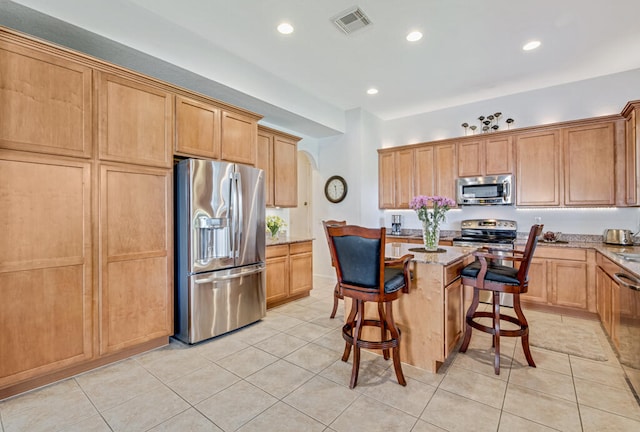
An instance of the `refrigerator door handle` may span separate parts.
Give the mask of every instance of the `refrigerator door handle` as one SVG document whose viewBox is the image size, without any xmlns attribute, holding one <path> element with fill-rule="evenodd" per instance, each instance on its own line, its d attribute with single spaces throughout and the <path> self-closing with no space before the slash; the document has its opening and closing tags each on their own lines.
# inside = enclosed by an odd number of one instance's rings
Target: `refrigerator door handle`
<svg viewBox="0 0 640 432">
<path fill-rule="evenodd" d="M 243 209 L 242 177 L 240 172 L 236 172 L 236 181 L 235 188 L 236 186 L 237 206 L 237 217 L 236 221 L 237 223 L 236 228 L 237 240 L 236 257 L 240 256 L 239 255 L 239 249 L 243 235 L 244 220 Z"/>
<path fill-rule="evenodd" d="M 228 274 L 221 276 L 210 276 L 204 279 L 195 280 L 194 283 L 197 284 L 203 284 L 212 283 L 212 282 L 229 280 L 262 272 L 266 269 L 263 265 L 249 269 L 245 270 L 235 273 Z"/>
<path fill-rule="evenodd" d="M 235 187 L 235 173 L 229 173 L 230 187 L 230 206 L 231 226 L 229 230 L 230 245 L 229 254 L 229 258 L 235 259 L 237 246 L 236 245 L 236 238 L 237 216 L 236 217 L 237 209 L 237 197 Z"/>
</svg>

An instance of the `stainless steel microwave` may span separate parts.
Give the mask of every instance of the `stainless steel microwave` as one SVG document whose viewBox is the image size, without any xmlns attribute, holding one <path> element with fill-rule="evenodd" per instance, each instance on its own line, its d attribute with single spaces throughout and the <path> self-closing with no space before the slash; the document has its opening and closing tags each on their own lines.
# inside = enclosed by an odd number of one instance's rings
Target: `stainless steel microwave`
<svg viewBox="0 0 640 432">
<path fill-rule="evenodd" d="M 472 177 L 458 178 L 456 182 L 456 200 L 458 205 L 510 205 L 514 204 L 513 179 L 513 175 L 502 175 L 498 176 Z"/>
</svg>

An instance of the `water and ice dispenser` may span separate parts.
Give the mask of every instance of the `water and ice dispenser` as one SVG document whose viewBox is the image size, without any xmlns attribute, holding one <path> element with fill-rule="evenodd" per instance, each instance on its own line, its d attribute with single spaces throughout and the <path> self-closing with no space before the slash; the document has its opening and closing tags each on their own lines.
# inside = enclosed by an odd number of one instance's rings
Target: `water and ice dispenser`
<svg viewBox="0 0 640 432">
<path fill-rule="evenodd" d="M 230 245 L 230 226 L 228 218 L 212 218 L 205 216 L 199 216 L 195 227 L 197 231 L 198 253 L 196 259 L 200 264 L 204 264 L 218 258 L 227 258 L 232 256 Z"/>
</svg>

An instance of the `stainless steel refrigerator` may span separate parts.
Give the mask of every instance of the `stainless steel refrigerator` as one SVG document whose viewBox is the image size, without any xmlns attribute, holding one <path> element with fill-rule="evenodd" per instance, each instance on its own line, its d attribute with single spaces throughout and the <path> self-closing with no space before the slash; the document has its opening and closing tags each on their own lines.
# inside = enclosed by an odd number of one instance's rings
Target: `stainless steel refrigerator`
<svg viewBox="0 0 640 432">
<path fill-rule="evenodd" d="M 265 232 L 264 171 L 249 166 L 209 160 L 188 159 L 180 162 L 175 166 L 175 195 L 176 257 L 175 336 L 182 341 L 191 344 L 225 333 L 259 320 L 266 315 Z"/>
</svg>

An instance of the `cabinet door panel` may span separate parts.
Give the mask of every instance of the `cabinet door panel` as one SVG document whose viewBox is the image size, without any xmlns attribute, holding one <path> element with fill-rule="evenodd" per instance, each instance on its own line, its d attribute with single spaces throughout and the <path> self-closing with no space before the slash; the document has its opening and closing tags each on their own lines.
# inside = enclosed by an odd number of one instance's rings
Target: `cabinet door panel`
<svg viewBox="0 0 640 432">
<path fill-rule="evenodd" d="M 566 129 L 563 133 L 565 191 L 564 200 L 566 205 L 615 205 L 615 192 L 614 125 L 611 121 L 607 123 Z"/>
<path fill-rule="evenodd" d="M 482 142 L 479 139 L 478 141 L 464 142 L 458 143 L 458 177 L 479 176 L 484 174 L 483 170 L 484 162 L 484 155 Z"/>
<path fill-rule="evenodd" d="M 515 140 L 516 154 L 516 184 L 517 192 L 516 201 L 517 205 L 530 206 L 560 206 L 560 179 L 559 175 L 560 163 L 560 145 L 559 134 L 558 130 L 548 131 L 516 136 Z"/>
<path fill-rule="evenodd" d="M 415 195 L 421 195 L 432 196 L 435 192 L 435 178 L 434 174 L 435 170 L 434 150 L 433 146 L 429 146 L 415 149 L 415 182 L 414 187 Z"/>
<path fill-rule="evenodd" d="M 101 320 L 100 339 L 101 353 L 105 354 L 173 333 L 173 262 L 171 176 L 170 170 L 122 166 L 102 165 L 101 169 L 100 200 L 101 205 L 100 224 L 101 282 L 100 312 Z"/>
<path fill-rule="evenodd" d="M 387 153 L 379 154 L 379 208 L 384 209 L 390 209 L 394 208 L 395 202 L 395 153 Z"/>
<path fill-rule="evenodd" d="M 544 260 L 533 258 L 530 264 L 528 275 L 529 281 L 528 292 L 521 297 L 523 301 L 533 302 L 543 304 L 548 304 L 547 281 L 547 262 Z"/>
<path fill-rule="evenodd" d="M 173 333 L 172 319 L 173 309 L 171 298 L 168 294 L 169 280 L 167 257 L 110 262 L 107 266 L 102 285 L 101 304 L 101 354 L 105 354 Z"/>
<path fill-rule="evenodd" d="M 256 168 L 262 169 L 265 174 L 265 187 L 266 191 L 265 200 L 266 207 L 274 207 L 274 198 L 273 161 L 273 134 L 260 132 L 259 130 L 257 141 L 257 151 Z"/>
<path fill-rule="evenodd" d="M 221 111 L 218 107 L 183 97 L 177 95 L 176 100 L 176 151 L 180 153 L 184 153 L 205 158 L 216 159 L 220 158 L 220 133 L 221 129 L 220 122 Z"/>
<path fill-rule="evenodd" d="M 87 157 L 92 155 L 91 114 L 91 79 L 92 73 L 91 69 L 62 58 L 10 44 L 5 42 L 0 42 L 0 148 L 8 148 L 54 154 Z"/>
<path fill-rule="evenodd" d="M 455 182 L 457 169 L 456 150 L 455 144 L 447 144 L 445 145 L 439 145 L 435 146 L 435 160 L 436 172 L 435 193 L 440 196 L 448 197 L 455 201 Z"/>
<path fill-rule="evenodd" d="M 267 294 L 267 304 L 286 299 L 289 294 L 289 260 L 288 255 L 279 257 L 269 258 L 266 262 L 266 272 Z"/>
<path fill-rule="evenodd" d="M 301 254 L 294 254 L 290 255 L 290 295 L 295 295 L 307 292 L 312 289 L 312 281 L 313 277 L 312 272 L 312 253 L 303 253 Z"/>
<path fill-rule="evenodd" d="M 445 288 L 445 353 L 450 353 L 455 347 L 462 334 L 463 328 L 463 317 L 465 313 L 463 301 L 463 287 L 460 280 L 454 282 Z"/>
<path fill-rule="evenodd" d="M 297 143 L 275 136 L 273 144 L 274 182 L 274 205 L 281 207 L 296 207 L 298 194 L 297 185 Z"/>
<path fill-rule="evenodd" d="M 93 355 L 92 330 L 92 312 L 91 193 L 90 163 L 0 150 L 0 230 L 2 237 L 0 244 L 0 353 L 0 387 L 90 359 Z"/>
<path fill-rule="evenodd" d="M 554 304 L 587 310 L 587 264 L 582 262 L 560 261 L 553 261 L 551 264 L 551 271 L 552 285 L 554 288 Z"/>
<path fill-rule="evenodd" d="M 110 74 L 100 73 L 98 84 L 99 127 L 98 132 L 101 159 L 154 166 L 171 167 L 173 148 L 173 97 L 169 92 Z"/>
<path fill-rule="evenodd" d="M 402 150 L 397 152 L 395 159 L 396 168 L 395 169 L 396 182 L 395 201 L 395 208 L 409 208 L 409 204 L 414 195 L 413 185 L 414 165 L 414 150 Z"/>
<path fill-rule="evenodd" d="M 255 165 L 257 138 L 257 120 L 251 117 L 237 113 L 226 111 L 222 111 L 221 157 L 223 160 L 251 165 Z"/>
<path fill-rule="evenodd" d="M 625 149 L 625 191 L 627 205 L 637 205 L 640 200 L 638 193 L 640 189 L 640 122 L 638 119 L 637 108 L 634 108 L 631 112 L 625 123 L 626 130 Z"/>
<path fill-rule="evenodd" d="M 484 152 L 485 170 L 485 175 L 491 175 L 510 174 L 513 172 L 512 153 L 513 155 L 512 141 L 510 137 L 502 137 L 504 138 L 487 139 L 485 142 Z"/>
</svg>

